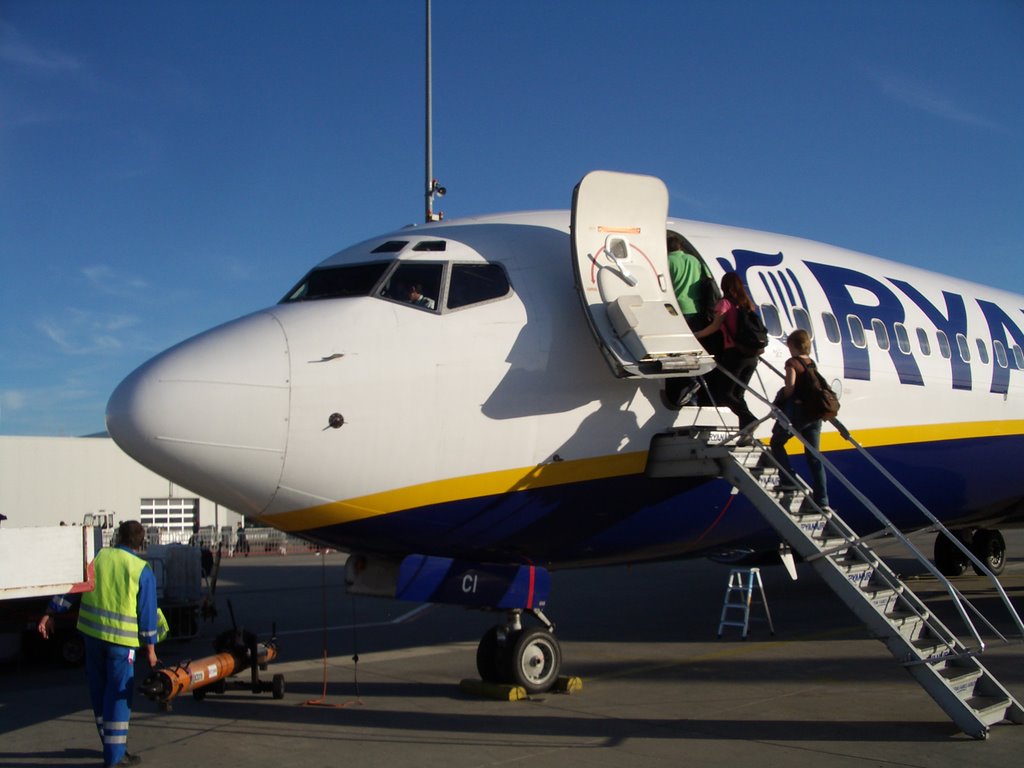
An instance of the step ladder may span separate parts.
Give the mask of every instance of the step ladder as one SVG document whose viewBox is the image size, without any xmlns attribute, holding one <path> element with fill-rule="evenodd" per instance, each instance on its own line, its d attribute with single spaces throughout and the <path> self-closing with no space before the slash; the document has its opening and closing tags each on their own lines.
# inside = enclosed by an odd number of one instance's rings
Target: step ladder
<svg viewBox="0 0 1024 768">
<path fill-rule="evenodd" d="M 751 607 L 755 599 L 761 604 L 764 610 L 770 633 L 774 636 L 774 629 L 764 590 L 759 568 L 735 568 L 731 570 L 725 594 L 717 635 L 721 639 L 725 627 L 737 627 L 742 629 L 741 637 L 746 640 L 751 619 Z M 730 613 L 740 612 L 742 620 L 730 619 Z"/>
<path fill-rule="evenodd" d="M 918 682 L 962 731 L 979 740 L 987 737 L 990 725 L 1007 720 L 1019 724 L 1024 722 L 1024 709 L 977 659 L 978 649 L 970 649 L 954 635 L 872 550 L 866 537 L 860 537 L 833 511 L 819 508 L 802 482 L 798 491 L 778 491 L 779 471 L 766 446 L 759 442 L 742 448 L 736 445 L 737 432 L 714 427 L 692 427 L 654 436 L 648 458 L 647 475 L 651 477 L 723 477 L 745 496 L 796 554 L 811 565 L 820 576 Z"/>
</svg>

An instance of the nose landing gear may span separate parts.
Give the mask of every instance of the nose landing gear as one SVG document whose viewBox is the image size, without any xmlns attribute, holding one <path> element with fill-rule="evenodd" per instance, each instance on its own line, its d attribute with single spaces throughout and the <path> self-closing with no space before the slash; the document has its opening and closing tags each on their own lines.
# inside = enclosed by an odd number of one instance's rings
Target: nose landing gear
<svg viewBox="0 0 1024 768">
<path fill-rule="evenodd" d="M 508 622 L 493 627 L 484 634 L 477 648 L 477 668 L 482 680 L 492 683 L 509 684 L 523 687 L 530 694 L 541 693 L 550 690 L 557 681 L 561 664 L 561 652 L 560 645 L 554 633 L 554 626 L 539 609 L 530 609 L 530 613 L 542 623 L 541 627 L 524 628 L 522 621 L 522 609 L 510 610 Z"/>
</svg>

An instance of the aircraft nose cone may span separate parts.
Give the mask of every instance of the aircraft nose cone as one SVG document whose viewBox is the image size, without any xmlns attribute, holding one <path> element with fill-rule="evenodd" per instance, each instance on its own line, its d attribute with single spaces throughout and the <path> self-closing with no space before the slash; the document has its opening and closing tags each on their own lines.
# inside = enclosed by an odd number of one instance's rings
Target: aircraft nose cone
<svg viewBox="0 0 1024 768">
<path fill-rule="evenodd" d="M 118 386 L 107 403 L 106 428 L 116 443 L 138 462 L 171 481 L 235 511 L 252 515 L 261 513 L 274 497 L 283 468 L 289 413 L 289 354 L 285 332 L 272 314 L 260 313 L 228 323 L 177 345 L 142 365 Z"/>
</svg>

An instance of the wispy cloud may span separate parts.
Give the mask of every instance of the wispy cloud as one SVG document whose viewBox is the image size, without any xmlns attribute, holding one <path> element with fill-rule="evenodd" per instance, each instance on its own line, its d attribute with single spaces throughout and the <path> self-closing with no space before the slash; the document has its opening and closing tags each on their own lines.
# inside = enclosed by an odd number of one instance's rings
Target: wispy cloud
<svg viewBox="0 0 1024 768">
<path fill-rule="evenodd" d="M 54 74 L 81 71 L 82 62 L 74 56 L 52 48 L 32 42 L 24 37 L 14 26 L 7 22 L 0 21 L 0 60 L 33 73 L 42 74 Z"/>
<path fill-rule="evenodd" d="M 120 351 L 126 348 L 138 346 L 134 331 L 139 325 L 139 318 L 124 314 L 107 314 L 69 308 L 61 317 L 47 316 L 39 318 L 35 323 L 36 329 L 66 354 L 79 355 L 100 354 Z"/>
<path fill-rule="evenodd" d="M 1002 129 L 998 123 L 957 103 L 955 100 L 931 87 L 904 75 L 875 69 L 869 69 L 869 75 L 878 85 L 885 96 L 905 106 L 924 112 L 941 119 L 962 124 L 989 128 Z"/>
<path fill-rule="evenodd" d="M 144 278 L 117 272 L 107 265 L 89 265 L 81 269 L 81 273 L 95 289 L 105 294 L 120 297 L 137 297 L 140 292 L 149 290 L 149 284 Z"/>
</svg>

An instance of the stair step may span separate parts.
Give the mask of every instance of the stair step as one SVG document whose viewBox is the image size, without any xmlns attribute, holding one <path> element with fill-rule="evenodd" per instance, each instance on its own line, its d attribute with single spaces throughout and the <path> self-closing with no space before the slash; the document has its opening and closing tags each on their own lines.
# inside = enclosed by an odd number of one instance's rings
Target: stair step
<svg viewBox="0 0 1024 768">
<path fill-rule="evenodd" d="M 1011 699 L 1004 697 L 970 697 L 963 702 L 975 711 L 979 719 L 987 725 L 993 725 L 1006 719 L 1006 714 L 1012 703 Z"/>
<path fill-rule="evenodd" d="M 886 614 L 886 618 L 891 626 L 905 638 L 912 641 L 919 637 L 919 633 L 924 628 L 927 612 L 923 618 L 911 612 L 902 611 L 904 612 L 891 612 Z"/>
<path fill-rule="evenodd" d="M 911 644 L 921 656 L 924 660 L 940 661 L 949 656 L 953 651 L 951 645 L 937 638 L 931 637 L 922 637 L 912 641 Z"/>
<path fill-rule="evenodd" d="M 977 682 L 983 675 L 983 670 L 976 668 L 947 665 L 936 672 L 960 698 L 967 700 L 973 692 Z"/>
</svg>

